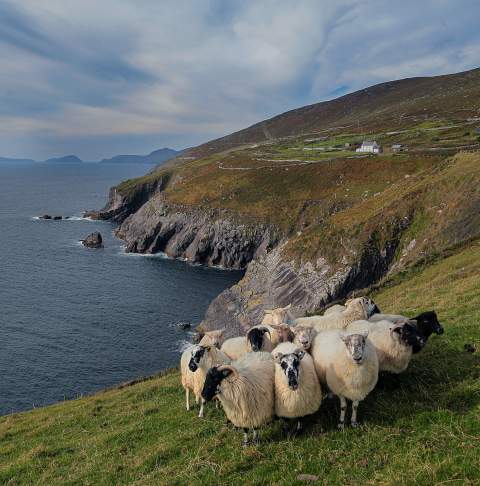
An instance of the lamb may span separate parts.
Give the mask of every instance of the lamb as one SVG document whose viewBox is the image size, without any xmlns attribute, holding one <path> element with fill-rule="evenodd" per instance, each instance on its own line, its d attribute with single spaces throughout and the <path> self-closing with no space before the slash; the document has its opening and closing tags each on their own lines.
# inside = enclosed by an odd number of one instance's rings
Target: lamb
<svg viewBox="0 0 480 486">
<path fill-rule="evenodd" d="M 344 329 L 353 322 L 362 319 L 367 319 L 373 311 L 375 305 L 370 299 L 363 297 L 351 299 L 346 302 L 346 310 L 340 313 L 335 313 L 325 316 L 315 316 L 299 318 L 295 319 L 295 325 L 299 325 L 312 327 L 319 331 L 330 329 Z"/>
<path fill-rule="evenodd" d="M 280 343 L 272 352 L 275 363 L 275 414 L 279 417 L 290 419 L 297 418 L 297 430 L 301 430 L 301 419 L 306 416 L 314 413 L 319 409 L 322 399 L 320 386 L 313 362 L 312 357 L 303 350 L 298 348 L 294 343 Z"/>
<path fill-rule="evenodd" d="M 332 393 L 340 397 L 341 409 L 338 427 L 344 429 L 347 399 L 352 400 L 352 410 L 351 423 L 352 427 L 358 427 L 357 410 L 360 402 L 375 388 L 378 378 L 379 365 L 374 346 L 367 337 L 369 332 L 363 332 L 359 334 L 352 334 L 337 330 L 329 330 L 317 334 L 313 340 L 311 353 L 319 380 L 328 386 Z"/>
<path fill-rule="evenodd" d="M 254 352 L 263 351 L 270 352 L 273 348 L 270 338 L 270 330 L 265 326 L 255 326 L 248 330 L 246 336 L 242 336 L 231 338 L 226 340 L 221 347 L 221 350 L 231 358 L 231 360 L 236 360 L 241 358 L 245 354 L 252 351 Z"/>
<path fill-rule="evenodd" d="M 271 421 L 274 416 L 274 362 L 270 353 L 257 352 L 255 353 L 248 353 L 239 360 L 233 362 L 229 365 L 215 366 L 209 369 L 207 373 L 202 393 L 202 398 L 210 402 L 216 395 L 220 401 L 228 419 L 237 427 L 243 428 L 244 434 L 243 446 L 246 447 L 249 443 L 248 430 L 253 429 L 253 442 L 258 444 L 257 428 Z"/>
<path fill-rule="evenodd" d="M 205 379 L 206 373 L 209 368 L 216 364 L 225 364 L 230 363 L 230 359 L 214 345 L 209 344 L 207 345 L 194 345 L 185 350 L 182 354 L 181 359 L 181 377 L 182 385 L 185 390 L 186 396 L 186 409 L 190 411 L 189 396 L 191 390 L 195 396 L 196 404 L 200 403 L 200 409 L 198 417 L 202 418 L 204 414 L 204 401 L 201 397 L 201 393 Z"/>
<path fill-rule="evenodd" d="M 425 344 L 430 336 L 434 333 L 441 336 L 444 332 L 444 329 L 438 320 L 437 314 L 433 311 L 426 311 L 411 319 L 411 320 L 416 322 L 417 331 L 425 337 Z M 384 314 L 375 314 L 369 318 L 369 322 L 377 322 L 383 320 L 387 320 L 395 323 L 402 322 L 409 319 L 409 318 L 400 315 Z M 414 354 L 421 351 L 422 347 L 414 346 L 413 351 Z"/>
<path fill-rule="evenodd" d="M 265 310 L 263 319 L 260 325 L 278 325 L 283 323 L 287 321 L 287 316 L 289 315 L 289 311 L 291 307 L 291 303 L 287 306 L 282 308 L 278 308 L 270 310 Z"/>
<path fill-rule="evenodd" d="M 316 334 L 316 330 L 310 327 L 300 326 L 298 325 L 292 328 L 294 335 L 293 343 L 300 347 L 306 351 L 310 350 L 312 341 Z"/>
<path fill-rule="evenodd" d="M 372 343 L 377 353 L 380 371 L 386 371 L 397 374 L 401 373 L 407 369 L 413 353 L 415 349 L 422 349 L 425 345 L 426 339 L 418 330 L 415 326 L 415 321 L 408 320 L 398 323 L 393 323 L 387 320 L 373 323 L 367 321 L 360 321 L 352 323 L 347 329 L 351 332 L 356 332 L 368 330 L 369 334 L 369 339 Z"/>
</svg>

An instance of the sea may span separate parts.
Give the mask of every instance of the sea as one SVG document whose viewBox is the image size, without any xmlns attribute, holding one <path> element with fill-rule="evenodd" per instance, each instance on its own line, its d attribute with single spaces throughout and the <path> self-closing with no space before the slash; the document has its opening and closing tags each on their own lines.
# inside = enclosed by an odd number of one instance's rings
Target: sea
<svg viewBox="0 0 480 486">
<path fill-rule="evenodd" d="M 178 329 L 177 322 L 199 323 L 212 299 L 241 278 L 242 272 L 196 266 L 161 255 L 125 254 L 122 242 L 113 235 L 113 223 L 82 218 L 83 210 L 102 208 L 105 203 L 109 187 L 121 181 L 147 173 L 153 166 L 122 164 L 34 164 L 0 163 L 0 414 L 9 414 L 92 393 L 139 377 L 151 375 L 178 365 L 181 352 L 191 339 L 191 331 Z M 105 245 L 104 249 L 87 249 L 78 241 L 95 231 L 101 231 Z M 69 216 L 68 220 L 56 221 L 38 219 L 43 214 Z"/>
</svg>

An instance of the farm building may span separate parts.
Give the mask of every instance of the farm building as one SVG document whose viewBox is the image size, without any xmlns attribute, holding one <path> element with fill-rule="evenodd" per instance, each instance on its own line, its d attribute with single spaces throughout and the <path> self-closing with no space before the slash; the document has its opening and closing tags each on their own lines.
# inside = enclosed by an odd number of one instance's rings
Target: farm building
<svg viewBox="0 0 480 486">
<path fill-rule="evenodd" d="M 375 153 L 377 154 L 382 152 L 382 147 L 376 143 L 376 141 L 371 142 L 369 141 L 364 141 L 361 146 L 361 147 L 356 149 L 356 152 L 371 153 Z"/>
</svg>

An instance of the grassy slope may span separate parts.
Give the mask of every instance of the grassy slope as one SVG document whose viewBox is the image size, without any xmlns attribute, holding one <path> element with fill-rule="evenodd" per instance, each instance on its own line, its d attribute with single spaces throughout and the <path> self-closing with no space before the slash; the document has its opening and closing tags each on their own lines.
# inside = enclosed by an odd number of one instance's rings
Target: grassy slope
<svg viewBox="0 0 480 486">
<path fill-rule="evenodd" d="M 0 484 L 201 484 L 294 484 L 299 473 L 317 474 L 323 484 L 436 484 L 449 481 L 460 484 L 478 484 L 480 477 L 478 450 L 480 443 L 480 355 L 463 352 L 464 343 L 480 344 L 480 280 L 480 243 L 476 242 L 454 255 L 395 279 L 375 294 L 374 298 L 385 311 L 413 313 L 435 307 L 446 329 L 444 337 L 433 336 L 426 349 L 414 358 L 409 370 L 398 379 L 398 384 L 386 379 L 360 407 L 361 429 L 339 432 L 334 428 L 339 406 L 327 400 L 301 437 L 290 439 L 284 436 L 278 423 L 265 428 L 263 445 L 242 451 L 240 434 L 225 425 L 223 413 L 209 406 L 204 421 L 185 411 L 178 371 L 172 371 L 161 377 L 118 390 L 109 391 L 90 397 L 0 419 Z"/>
</svg>

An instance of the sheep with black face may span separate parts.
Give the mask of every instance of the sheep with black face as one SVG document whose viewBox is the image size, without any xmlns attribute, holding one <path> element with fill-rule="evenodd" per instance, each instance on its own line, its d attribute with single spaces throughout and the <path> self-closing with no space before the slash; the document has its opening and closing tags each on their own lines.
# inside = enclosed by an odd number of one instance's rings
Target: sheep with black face
<svg viewBox="0 0 480 486">
<path fill-rule="evenodd" d="M 306 416 L 315 413 L 319 408 L 322 400 L 320 384 L 315 369 L 312 357 L 293 343 L 282 343 L 271 352 L 275 362 L 275 412 L 278 417 L 289 419 L 298 419 L 297 426 L 298 431 L 301 427 L 301 419 Z"/>
<path fill-rule="evenodd" d="M 429 337 L 433 334 L 441 335 L 444 333 L 444 329 L 438 319 L 436 312 L 432 310 L 421 313 L 411 319 L 402 315 L 384 314 L 375 314 L 368 319 L 369 322 L 378 322 L 383 320 L 387 320 L 397 324 L 405 323 L 409 321 L 416 322 L 415 326 L 420 334 L 425 338 L 424 342 L 425 346 Z M 423 347 L 417 345 L 412 348 L 414 354 L 420 351 Z"/>
<path fill-rule="evenodd" d="M 421 349 L 425 346 L 426 338 L 418 331 L 415 321 L 409 320 L 399 323 L 393 323 L 387 320 L 373 323 L 366 321 L 358 321 L 351 324 L 347 329 L 351 332 L 360 332 L 365 331 L 369 333 L 369 339 L 372 343 L 376 351 L 378 358 L 380 371 L 386 371 L 397 374 L 401 373 L 407 369 L 413 353 L 417 349 Z"/>
<path fill-rule="evenodd" d="M 253 429 L 253 442 L 258 443 L 257 428 L 271 421 L 274 416 L 274 362 L 270 353 L 260 352 L 248 353 L 238 360 L 233 362 L 229 365 L 215 366 L 209 369 L 207 373 L 201 397 L 207 401 L 217 397 L 221 403 L 228 419 L 237 427 L 243 428 L 244 432 L 243 446 L 249 445 L 248 429 Z"/>
<path fill-rule="evenodd" d="M 181 381 L 186 394 L 186 409 L 190 410 L 189 395 L 191 390 L 195 396 L 196 404 L 200 403 L 199 418 L 203 417 L 204 411 L 204 401 L 201 396 L 207 370 L 215 364 L 225 364 L 230 362 L 229 358 L 215 346 L 210 344 L 204 345 L 194 345 L 188 348 L 182 353 L 181 360 Z"/>
<path fill-rule="evenodd" d="M 373 345 L 367 337 L 369 332 L 355 333 L 347 333 L 337 330 L 329 330 L 316 334 L 312 344 L 311 353 L 319 380 L 328 386 L 332 393 L 339 397 L 341 409 L 338 427 L 344 427 L 347 404 L 347 399 L 352 401 L 352 409 L 351 424 L 354 428 L 358 425 L 357 418 L 357 410 L 360 402 L 373 390 L 377 383 L 379 370 L 377 354 Z"/>
<path fill-rule="evenodd" d="M 233 360 L 239 359 L 248 352 L 256 352 L 261 351 L 270 352 L 273 348 L 270 337 L 271 337 L 271 333 L 267 326 L 254 326 L 247 331 L 246 336 L 235 337 L 228 339 L 222 345 L 221 350 Z"/>
</svg>

